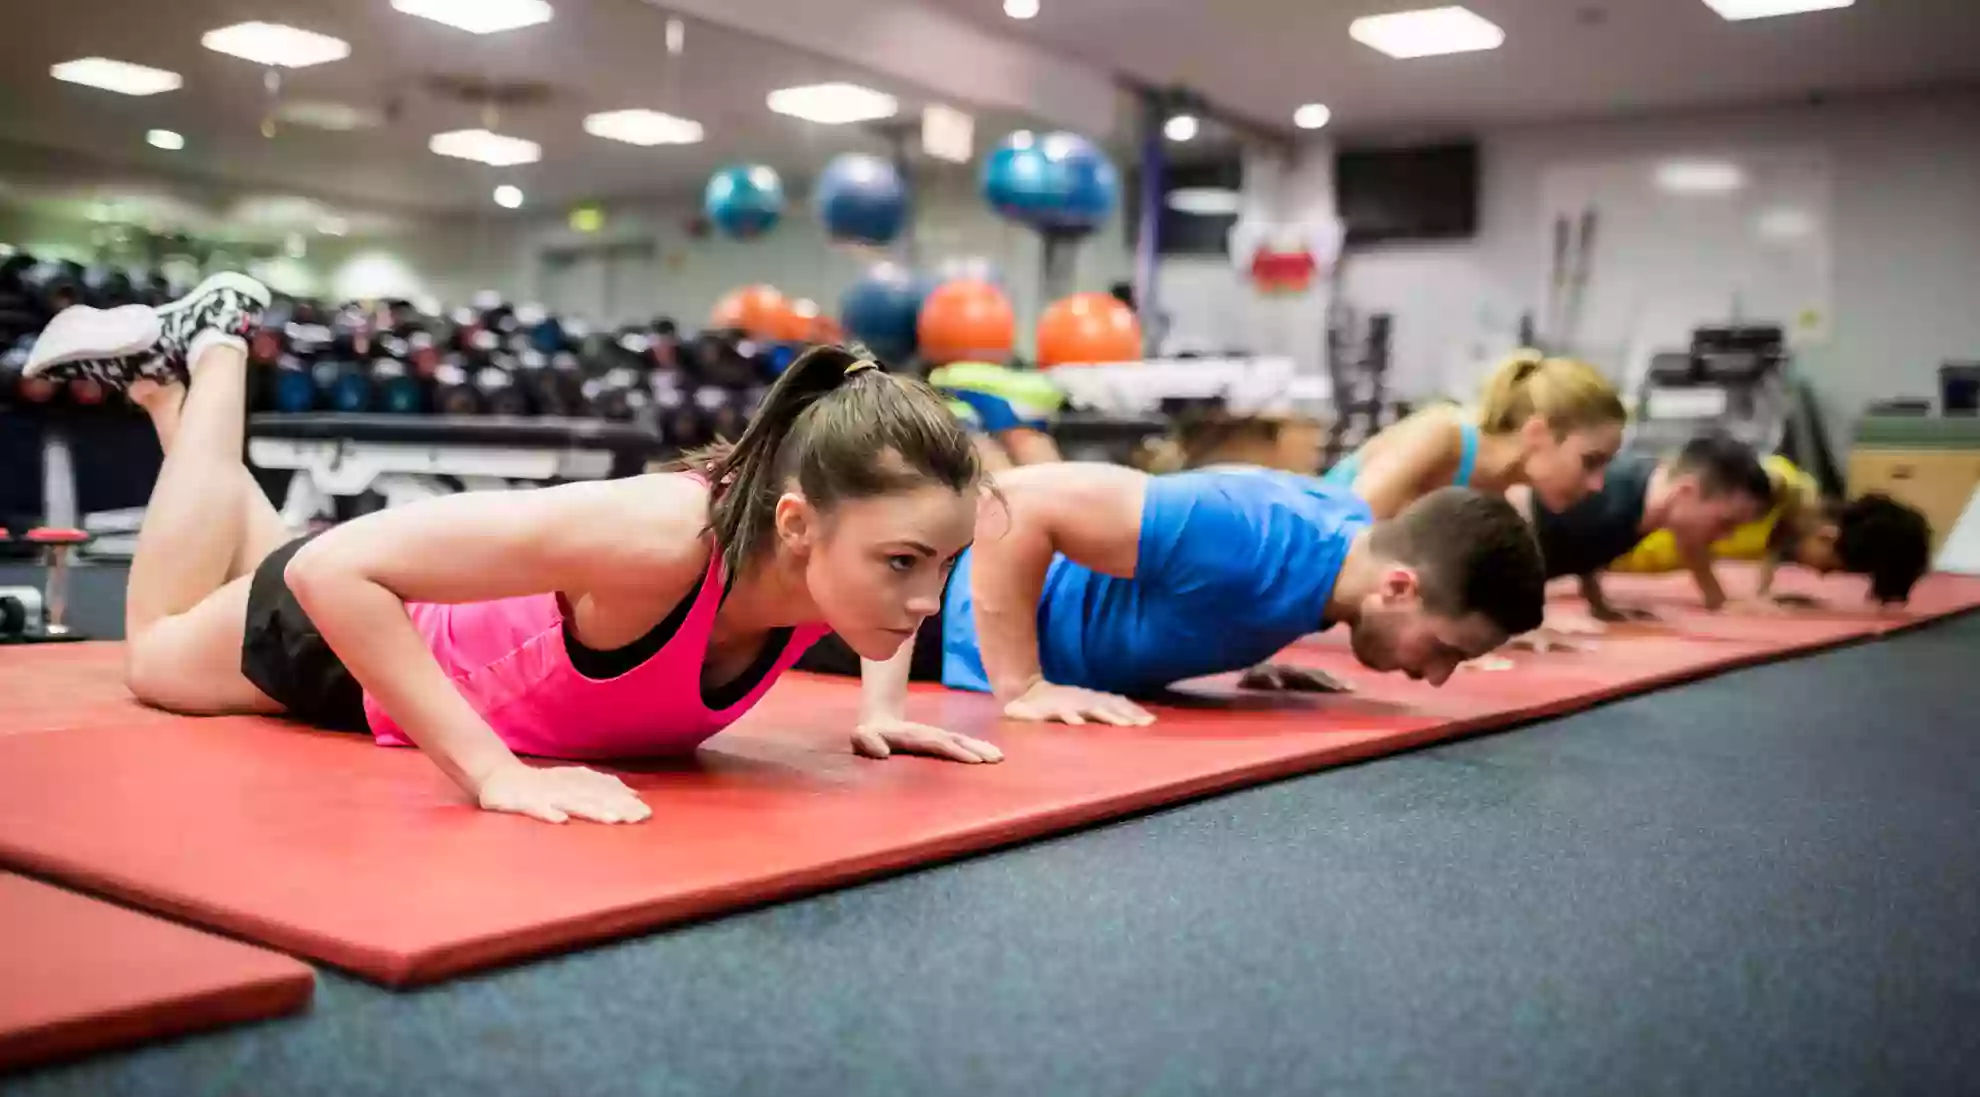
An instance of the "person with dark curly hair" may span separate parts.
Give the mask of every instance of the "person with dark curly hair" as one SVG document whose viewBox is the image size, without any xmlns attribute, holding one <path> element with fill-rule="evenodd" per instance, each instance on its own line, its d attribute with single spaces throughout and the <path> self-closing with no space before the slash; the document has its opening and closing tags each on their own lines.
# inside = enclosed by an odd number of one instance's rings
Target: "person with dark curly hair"
<svg viewBox="0 0 1980 1097">
<path fill-rule="evenodd" d="M 1774 489 L 1773 506 L 1761 519 L 1743 525 L 1711 546 L 1710 558 L 1759 561 L 1760 574 L 1755 596 L 1768 599 L 1778 568 L 1792 563 L 1821 574 L 1837 572 L 1869 576 L 1872 598 L 1883 603 L 1902 603 L 1930 565 L 1931 529 L 1921 511 L 1878 492 L 1847 501 L 1823 497 L 1813 478 L 1778 454 L 1763 462 Z M 1656 531 L 1611 565 L 1609 570 L 1638 573 L 1683 570 L 1689 566 L 1679 558 L 1668 532 Z M 1697 573 L 1707 605 L 1714 608 L 1727 599 L 1708 571 Z M 1780 601 L 1801 601 L 1787 596 Z"/>
</svg>

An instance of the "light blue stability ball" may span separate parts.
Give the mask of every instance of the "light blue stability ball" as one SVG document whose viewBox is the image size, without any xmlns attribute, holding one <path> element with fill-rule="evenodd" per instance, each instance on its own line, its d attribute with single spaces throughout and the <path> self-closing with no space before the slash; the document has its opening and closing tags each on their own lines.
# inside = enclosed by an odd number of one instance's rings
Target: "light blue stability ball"
<svg viewBox="0 0 1980 1097">
<path fill-rule="evenodd" d="M 1096 145 L 1075 133 L 1056 132 L 1041 134 L 1020 130 L 1006 137 L 985 160 L 980 181 L 982 194 L 989 205 L 1001 215 L 1041 231 L 1073 234 L 1091 232 L 1113 214 L 1119 200 L 1120 182 L 1118 170 Z"/>
<path fill-rule="evenodd" d="M 737 238 L 750 238 L 767 232 L 778 223 L 785 209 L 785 196 L 781 178 L 774 169 L 762 164 L 741 164 L 722 167 L 711 176 L 704 191 L 704 212 L 715 228 L 725 235 Z"/>
<path fill-rule="evenodd" d="M 906 183 L 895 164 L 878 156 L 849 152 L 831 159 L 818 180 L 813 193 L 813 208 L 830 238 L 874 245 L 890 244 L 903 230 L 910 212 Z"/>
<path fill-rule="evenodd" d="M 888 365 L 901 365 L 913 356 L 918 344 L 917 325 L 921 305 L 933 287 L 930 281 L 899 263 L 884 262 L 875 265 L 842 296 L 840 304 L 841 323 L 849 337 L 863 343 Z"/>
</svg>

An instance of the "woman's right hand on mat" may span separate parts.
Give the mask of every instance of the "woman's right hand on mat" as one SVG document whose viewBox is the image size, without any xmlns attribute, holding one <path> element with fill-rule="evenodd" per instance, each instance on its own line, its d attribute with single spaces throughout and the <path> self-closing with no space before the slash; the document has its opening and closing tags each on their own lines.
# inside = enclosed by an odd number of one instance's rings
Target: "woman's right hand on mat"
<svg viewBox="0 0 1980 1097">
<path fill-rule="evenodd" d="M 484 810 L 521 814 L 549 823 L 563 823 L 574 817 L 602 823 L 643 822 L 652 812 L 640 797 L 617 777 L 582 767 L 537 768 L 521 763 L 498 770 L 480 785 L 478 800 Z"/>
<path fill-rule="evenodd" d="M 932 726 L 897 718 L 867 717 L 855 729 L 852 740 L 854 750 L 865 758 L 884 759 L 896 752 L 939 758 L 965 763 L 995 763 L 1003 760 L 1003 753 L 994 744 Z"/>
<path fill-rule="evenodd" d="M 1096 722 L 1122 726 L 1145 726 L 1154 723 L 1154 716 L 1124 697 L 1088 689 L 1059 685 L 1041 680 L 1005 705 L 1004 714 L 1007 718 L 1044 722 L 1055 721 L 1076 725 Z"/>
</svg>

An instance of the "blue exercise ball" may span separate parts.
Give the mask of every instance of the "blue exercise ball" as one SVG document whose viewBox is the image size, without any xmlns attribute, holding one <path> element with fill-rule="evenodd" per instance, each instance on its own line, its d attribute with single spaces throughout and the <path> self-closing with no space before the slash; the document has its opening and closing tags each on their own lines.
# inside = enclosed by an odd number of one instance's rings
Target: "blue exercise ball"
<svg viewBox="0 0 1980 1097">
<path fill-rule="evenodd" d="M 958 256 L 941 260 L 935 268 L 935 282 L 940 283 L 966 280 L 983 282 L 1002 287 L 1006 284 L 1003 274 L 994 261 L 982 256 Z"/>
<path fill-rule="evenodd" d="M 906 184 L 893 162 L 868 154 L 848 153 L 833 158 L 819 177 L 812 197 L 815 212 L 831 238 L 873 245 L 889 244 L 900 234 L 909 213 Z"/>
<path fill-rule="evenodd" d="M 1093 143 L 1075 134 L 1060 132 L 1041 134 L 1023 130 L 1010 135 L 986 158 L 980 180 L 983 197 L 1000 215 L 1044 232 L 1081 233 L 1093 231 L 1113 213 L 1119 199 L 1120 181 L 1117 169 Z"/>
<path fill-rule="evenodd" d="M 785 198 L 782 182 L 777 172 L 767 165 L 729 165 L 714 173 L 708 182 L 704 194 L 704 212 L 714 227 L 725 235 L 743 239 L 761 235 L 775 226 L 784 212 Z"/>
<path fill-rule="evenodd" d="M 874 266 L 844 294 L 840 303 L 842 324 L 849 337 L 863 343 L 879 358 L 891 365 L 902 364 L 914 355 L 917 344 L 917 324 L 921 305 L 932 288 L 929 281 L 900 264 L 885 262 Z"/>
</svg>

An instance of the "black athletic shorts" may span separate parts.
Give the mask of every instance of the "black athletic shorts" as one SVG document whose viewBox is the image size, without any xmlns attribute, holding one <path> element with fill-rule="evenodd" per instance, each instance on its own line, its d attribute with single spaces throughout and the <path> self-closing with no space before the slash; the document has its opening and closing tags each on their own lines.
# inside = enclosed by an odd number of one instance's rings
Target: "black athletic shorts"
<svg viewBox="0 0 1980 1097">
<path fill-rule="evenodd" d="M 922 622 L 914 638 L 910 667 L 910 682 L 942 682 L 944 613 L 939 609 Z M 795 669 L 825 674 L 857 677 L 861 672 L 861 658 L 834 633 L 828 633 L 809 648 L 794 664 Z M 945 586 L 942 599 L 945 604 L 947 591 Z"/>
<path fill-rule="evenodd" d="M 283 705 L 289 718 L 327 730 L 367 731 L 362 688 L 317 630 L 288 587 L 284 570 L 297 551 L 317 534 L 296 538 L 274 551 L 258 565 L 251 580 L 244 633 L 241 668 L 246 678 L 265 694 Z"/>
</svg>

